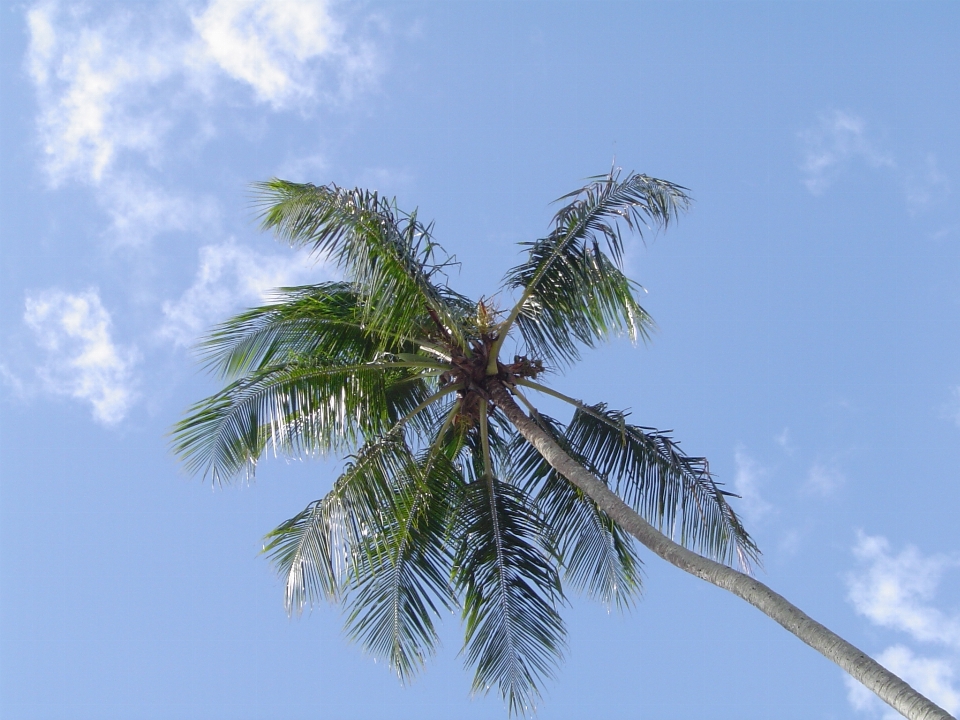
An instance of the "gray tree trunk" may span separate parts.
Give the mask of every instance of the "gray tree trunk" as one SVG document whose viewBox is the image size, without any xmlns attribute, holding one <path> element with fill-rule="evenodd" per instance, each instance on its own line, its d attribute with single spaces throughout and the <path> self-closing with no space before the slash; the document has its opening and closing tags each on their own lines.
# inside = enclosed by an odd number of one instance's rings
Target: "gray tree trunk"
<svg viewBox="0 0 960 720">
<path fill-rule="evenodd" d="M 752 577 L 690 551 L 663 535 L 628 506 L 603 482 L 567 455 L 555 441 L 525 414 L 502 383 L 492 378 L 485 383 L 491 399 L 552 467 L 594 500 L 601 509 L 642 544 L 668 562 L 683 570 L 732 593 L 754 606 L 843 669 L 904 716 L 913 720 L 955 720 L 952 716 L 860 650 L 808 616 L 781 596 Z"/>
</svg>

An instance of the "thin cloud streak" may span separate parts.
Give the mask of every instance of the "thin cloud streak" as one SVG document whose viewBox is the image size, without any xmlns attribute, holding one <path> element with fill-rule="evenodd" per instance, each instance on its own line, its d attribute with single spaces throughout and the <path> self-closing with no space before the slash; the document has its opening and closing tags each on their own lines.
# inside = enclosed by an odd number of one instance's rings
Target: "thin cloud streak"
<svg viewBox="0 0 960 720">
<path fill-rule="evenodd" d="M 196 232 L 200 229 L 215 227 L 219 218 L 219 210 L 216 201 L 209 197 L 194 197 L 165 189 L 156 185 L 143 176 L 133 173 L 123 173 L 104 182 L 98 193 L 98 202 L 111 220 L 106 234 L 113 245 L 138 247 L 148 243 L 155 237 L 166 232 Z"/>
<path fill-rule="evenodd" d="M 816 461 L 811 467 L 804 485 L 804 491 L 823 497 L 828 497 L 832 495 L 846 483 L 846 478 L 840 470 L 832 465 L 827 465 Z"/>
<path fill-rule="evenodd" d="M 936 154 L 929 153 L 922 164 L 921 168 L 908 174 L 905 189 L 907 203 L 911 214 L 918 214 L 946 199 L 951 194 L 951 185 L 947 176 L 940 170 Z"/>
</svg>

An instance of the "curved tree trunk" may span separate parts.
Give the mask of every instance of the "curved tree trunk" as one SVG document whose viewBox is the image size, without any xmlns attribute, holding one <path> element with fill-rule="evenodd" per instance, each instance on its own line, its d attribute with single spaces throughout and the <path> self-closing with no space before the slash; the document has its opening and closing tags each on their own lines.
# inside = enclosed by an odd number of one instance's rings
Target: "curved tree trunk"
<svg viewBox="0 0 960 720">
<path fill-rule="evenodd" d="M 485 384 L 493 402 L 517 428 L 524 438 L 534 446 L 552 467 L 594 500 L 602 510 L 645 546 L 665 560 L 681 569 L 734 594 L 751 604 L 809 645 L 834 662 L 904 716 L 913 720 L 955 720 L 949 714 L 860 650 L 808 616 L 781 596 L 754 578 L 701 556 L 672 541 L 649 524 L 625 503 L 599 479 L 567 455 L 555 441 L 524 413 L 501 382 L 491 378 Z"/>
</svg>

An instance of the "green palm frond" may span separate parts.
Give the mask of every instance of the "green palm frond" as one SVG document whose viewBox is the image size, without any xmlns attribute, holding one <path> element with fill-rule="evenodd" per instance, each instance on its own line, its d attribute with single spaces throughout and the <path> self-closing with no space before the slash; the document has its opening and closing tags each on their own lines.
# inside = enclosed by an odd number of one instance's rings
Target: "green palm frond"
<svg viewBox="0 0 960 720">
<path fill-rule="evenodd" d="M 485 414 L 487 443 L 493 467 L 510 468 L 512 449 L 520 440 L 515 428 L 499 413 Z M 461 441 L 459 461 L 462 465 L 468 482 L 482 482 L 488 472 L 483 456 L 484 454 L 482 438 L 478 427 L 472 432 L 465 433 Z"/>
<path fill-rule="evenodd" d="M 396 434 L 366 445 L 350 462 L 328 495 L 270 533 L 264 549 L 285 580 L 285 600 L 288 612 L 299 612 L 323 598 L 336 601 L 346 600 L 353 608 L 346 621 L 347 630 L 370 653 L 387 661 L 403 680 L 413 677 L 438 643 L 433 620 L 439 616 L 438 605 L 451 610 L 457 603 L 449 582 L 452 562 L 448 537 L 461 483 L 457 468 L 442 454 L 425 452 L 418 458 Z"/>
<path fill-rule="evenodd" d="M 635 294 L 639 286 L 624 275 L 596 243 L 579 245 L 564 245 L 562 253 L 553 264 L 549 278 L 529 297 L 516 321 L 517 327 L 529 351 L 537 357 L 567 362 L 579 359 L 579 344 L 592 347 L 599 341 L 615 335 L 627 335 L 632 341 L 647 337 L 654 321 L 636 299 Z M 530 264 L 538 263 L 553 252 L 553 248 L 537 247 L 530 251 Z"/>
<path fill-rule="evenodd" d="M 368 652 L 387 661 L 403 681 L 412 678 L 435 648 L 438 640 L 433 620 L 439 616 L 438 603 L 449 610 L 458 604 L 450 583 L 453 563 L 449 535 L 463 483 L 458 468 L 442 453 L 427 451 L 407 467 L 409 471 L 394 476 L 389 510 L 382 512 L 380 525 L 365 540 L 362 551 L 354 554 L 355 587 L 351 591 L 352 611 L 347 620 L 348 631 Z"/>
<path fill-rule="evenodd" d="M 689 202 L 683 187 L 647 176 L 612 171 L 563 198 L 548 236 L 529 245 L 526 261 L 506 274 L 505 284 L 522 295 L 502 323 L 490 303 L 471 301 L 448 287 L 446 270 L 453 262 L 431 238 L 431 228 L 375 192 L 272 180 L 255 186 L 264 228 L 327 259 L 342 271 L 342 280 L 277 290 L 270 303 L 248 310 L 217 326 L 199 348 L 204 362 L 226 384 L 219 392 L 193 406 L 172 431 L 174 449 L 189 470 L 221 483 L 245 469 L 249 475 L 265 452 L 295 456 L 354 452 L 329 493 L 268 534 L 264 549 L 284 579 L 286 608 L 293 614 L 322 599 L 347 604 L 347 633 L 406 680 L 416 674 L 439 642 L 435 624 L 442 611 L 461 607 L 465 626 L 464 661 L 475 668 L 474 692 L 498 689 L 512 713 L 527 714 L 562 656 L 566 632 L 557 607 L 565 601 L 560 580 L 612 606 L 628 607 L 641 590 L 641 565 L 632 539 L 596 503 L 615 513 L 626 510 L 600 490 L 597 501 L 555 471 L 533 445 L 537 445 L 573 478 L 579 471 L 551 456 L 552 437 L 569 458 L 600 478 L 643 518 L 687 546 L 724 562 L 757 560 L 758 552 L 702 458 L 687 457 L 666 434 L 628 423 L 624 413 L 582 403 L 537 382 L 546 360 L 563 363 L 614 334 L 644 337 L 653 323 L 636 299 L 639 287 L 622 273 L 623 230 L 665 227 Z M 519 391 L 527 387 L 554 396 L 577 408 L 567 427 L 543 414 Z M 515 324 L 529 354 L 507 362 L 499 353 Z M 520 417 L 505 388 L 525 404 L 540 432 Z"/>
<path fill-rule="evenodd" d="M 562 598 L 559 578 L 550 557 L 549 533 L 536 510 L 515 486 L 488 477 L 484 480 L 467 484 L 458 513 L 458 535 L 462 540 L 456 557 L 455 580 L 463 596 L 463 611 L 466 625 L 464 652 L 467 663 L 476 667 L 473 692 L 486 692 L 496 685 L 512 713 L 525 714 L 534 709 L 542 681 L 551 675 L 563 652 L 565 628 L 555 606 Z"/>
<path fill-rule="evenodd" d="M 391 507 L 394 482 L 392 478 L 408 474 L 412 460 L 411 452 L 399 435 L 395 434 L 368 443 L 349 462 L 329 493 L 322 499 L 312 503 L 303 511 L 268 534 L 263 551 L 275 565 L 285 582 L 285 605 L 289 613 L 298 613 L 322 599 L 336 600 L 341 599 L 350 581 L 353 556 L 363 545 L 368 537 L 377 533 L 382 524 L 385 510 Z"/>
<path fill-rule="evenodd" d="M 623 246 L 620 223 L 640 235 L 647 224 L 664 227 L 690 202 L 682 187 L 644 175 L 630 174 L 621 182 L 618 170 L 593 179 L 588 185 L 559 199 L 571 201 L 554 216 L 553 229 L 547 237 L 529 244 L 529 255 L 526 262 L 508 272 L 504 282 L 508 287 L 523 288 L 522 296 L 503 325 L 506 332 L 515 320 L 521 333 L 533 353 L 540 357 L 568 361 L 578 359 L 577 342 L 589 346 L 614 334 L 626 333 L 633 339 L 646 334 L 653 322 L 634 297 L 638 286 L 621 273 Z"/>
<path fill-rule="evenodd" d="M 738 563 L 746 570 L 759 559 L 759 550 L 726 500 L 732 494 L 721 489 L 711 476 L 706 458 L 688 457 L 666 433 L 627 423 L 627 413 L 607 409 L 605 404 L 582 407 L 577 410 L 565 433 L 568 444 L 578 456 L 584 458 L 600 477 L 606 478 L 616 493 L 650 523 L 685 546 L 728 564 Z"/>
<path fill-rule="evenodd" d="M 380 353 L 415 353 L 418 345 L 394 333 L 374 332 L 363 323 L 360 297 L 349 283 L 329 282 L 316 285 L 280 289 L 274 292 L 275 301 L 267 305 L 251 309 L 237 315 L 216 327 L 200 346 L 201 355 L 208 367 L 222 377 L 230 378 L 271 365 L 312 357 L 328 358 L 339 363 L 357 363 L 373 361 Z"/>
<path fill-rule="evenodd" d="M 260 456 L 270 446 L 277 452 L 293 456 L 312 455 L 353 449 L 366 440 L 388 430 L 430 395 L 430 383 L 404 363 L 385 362 L 343 365 L 316 360 L 309 363 L 294 363 L 268 367 L 249 373 L 191 408 L 187 417 L 173 427 L 174 449 L 191 472 L 209 475 L 215 483 L 224 482 L 242 470 L 252 473 Z"/>
<path fill-rule="evenodd" d="M 441 289 L 434 279 L 453 259 L 440 256 L 442 249 L 431 240 L 431 228 L 419 222 L 415 214 L 403 214 L 392 201 L 366 190 L 293 183 L 275 179 L 254 186 L 262 210 L 262 225 L 293 245 L 311 247 L 314 252 L 330 258 L 341 269 L 363 298 L 362 317 L 364 324 L 375 330 L 411 337 L 418 333 L 427 319 L 433 319 L 440 334 L 448 333 L 462 341 L 461 323 L 464 313 L 474 309 L 471 303 L 448 288 Z"/>
<path fill-rule="evenodd" d="M 564 572 L 564 580 L 572 584 L 578 591 L 585 592 L 608 607 L 627 608 L 640 595 L 642 584 L 640 573 L 641 563 L 633 540 L 589 498 L 553 469 L 533 447 L 521 439 L 513 444 L 513 467 L 524 491 L 533 496 L 554 536 Z M 541 413 L 534 420 L 548 433 L 577 461 L 589 469 L 590 463 L 571 448 L 564 435 L 565 429 L 559 422 Z"/>
</svg>

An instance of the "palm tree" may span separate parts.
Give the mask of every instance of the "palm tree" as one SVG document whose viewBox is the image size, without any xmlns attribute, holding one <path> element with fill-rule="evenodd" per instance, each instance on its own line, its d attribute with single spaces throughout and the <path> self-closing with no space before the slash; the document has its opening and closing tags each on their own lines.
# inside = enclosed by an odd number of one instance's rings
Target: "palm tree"
<svg viewBox="0 0 960 720">
<path fill-rule="evenodd" d="M 909 718 L 950 718 L 939 708 L 850 644 L 814 621 L 748 574 L 759 553 L 703 459 L 687 456 L 667 434 L 631 423 L 626 412 L 573 399 L 543 384 L 542 376 L 575 363 L 581 351 L 617 334 L 644 338 L 653 323 L 636 298 L 638 286 L 621 272 L 622 231 L 667 226 L 689 203 L 683 187 L 647 176 L 612 171 L 564 197 L 547 236 L 527 245 L 526 260 L 505 275 L 504 295 L 519 298 L 503 311 L 493 300 L 472 301 L 449 287 L 446 270 L 454 261 L 432 240 L 431 227 L 374 192 L 273 180 L 256 186 L 264 228 L 338 266 L 343 280 L 278 290 L 275 302 L 240 314 L 217 327 L 201 346 L 207 364 L 227 383 L 221 391 L 195 405 L 174 430 L 175 448 L 189 469 L 220 483 L 253 470 L 266 451 L 289 455 L 350 454 L 330 492 L 269 533 L 265 550 L 286 580 L 285 603 L 291 613 L 322 599 L 348 604 L 347 632 L 406 680 L 416 674 L 437 645 L 436 621 L 442 608 L 460 608 L 465 626 L 465 661 L 475 669 L 473 691 L 487 692 L 495 684 L 513 714 L 533 708 L 540 687 L 563 655 L 565 629 L 558 609 L 569 587 L 617 607 L 631 604 L 640 589 L 639 560 L 632 537 L 669 562 L 746 600 L 832 660 Z M 538 410 L 533 398 L 544 395 L 573 406 L 566 425 Z"/>
</svg>

